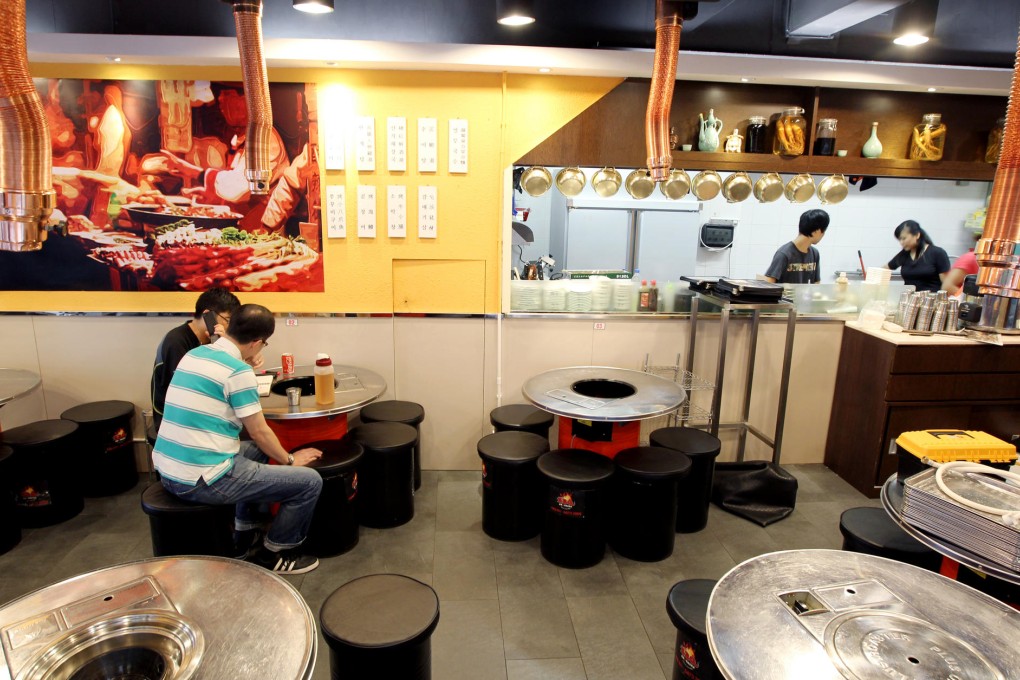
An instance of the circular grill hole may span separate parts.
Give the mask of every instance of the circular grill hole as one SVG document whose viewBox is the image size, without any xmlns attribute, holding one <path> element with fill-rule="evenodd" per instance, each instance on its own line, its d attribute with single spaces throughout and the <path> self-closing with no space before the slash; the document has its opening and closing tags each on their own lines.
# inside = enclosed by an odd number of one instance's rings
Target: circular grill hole
<svg viewBox="0 0 1020 680">
<path fill-rule="evenodd" d="M 571 387 L 573 391 L 583 396 L 598 399 L 619 399 L 631 396 L 636 393 L 636 388 L 626 382 L 604 379 L 588 379 L 575 382 Z"/>
<path fill-rule="evenodd" d="M 155 650 L 144 647 L 129 647 L 131 648 L 116 649 L 93 658 L 72 674 L 67 680 L 162 680 L 166 677 L 167 663 L 163 656 Z"/>
</svg>

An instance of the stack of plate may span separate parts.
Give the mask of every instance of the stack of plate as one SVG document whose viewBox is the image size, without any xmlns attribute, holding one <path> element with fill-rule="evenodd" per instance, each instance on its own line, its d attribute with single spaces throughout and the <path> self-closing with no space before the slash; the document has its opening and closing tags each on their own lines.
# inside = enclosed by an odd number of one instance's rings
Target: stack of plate
<svg viewBox="0 0 1020 680">
<path fill-rule="evenodd" d="M 868 267 L 867 270 L 865 284 L 882 285 L 890 283 L 892 271 L 883 267 Z"/>
<path fill-rule="evenodd" d="M 592 276 L 588 280 L 592 287 L 592 302 L 591 307 L 592 311 L 609 311 L 612 303 L 612 281 L 606 277 L 602 276 Z"/>
<path fill-rule="evenodd" d="M 566 296 L 566 310 L 569 312 L 587 312 L 592 311 L 593 299 L 593 294 L 591 286 L 586 283 L 574 283 L 569 286 Z"/>
<path fill-rule="evenodd" d="M 623 312 L 632 311 L 633 283 L 630 279 L 619 279 L 613 281 L 612 302 L 612 311 Z"/>
<path fill-rule="evenodd" d="M 544 287 L 542 298 L 543 300 L 543 310 L 548 311 L 559 312 L 566 311 L 566 303 L 567 291 L 562 282 L 556 281 L 549 281 Z"/>
<path fill-rule="evenodd" d="M 511 310 L 516 311 L 538 311 L 542 309 L 542 290 L 540 286 L 541 282 L 532 280 L 519 280 L 515 281 L 511 281 Z"/>
<path fill-rule="evenodd" d="M 904 482 L 903 518 L 908 523 L 936 537 L 958 546 L 990 562 L 1012 571 L 1020 571 L 1020 532 L 1005 525 L 1000 516 L 988 514 L 963 505 L 948 497 L 936 484 L 935 470 L 927 470 L 910 477 Z M 1020 489 L 994 477 L 948 470 L 942 479 L 953 492 L 965 498 L 987 506 L 1020 511 Z"/>
</svg>

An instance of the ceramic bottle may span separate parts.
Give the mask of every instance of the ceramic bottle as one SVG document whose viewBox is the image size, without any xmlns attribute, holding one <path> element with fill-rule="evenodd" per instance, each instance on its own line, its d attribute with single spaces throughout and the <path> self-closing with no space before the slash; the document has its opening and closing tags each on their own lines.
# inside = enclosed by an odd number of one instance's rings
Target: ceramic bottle
<svg viewBox="0 0 1020 680">
<path fill-rule="evenodd" d="M 709 114 L 707 119 L 699 112 L 699 141 L 698 145 L 699 151 L 706 152 L 716 152 L 720 144 L 719 133 L 723 126 L 723 121 L 714 117 L 714 109 L 710 109 Z"/>
<path fill-rule="evenodd" d="M 872 122 L 872 129 L 870 138 L 864 143 L 862 150 L 862 156 L 866 158 L 877 158 L 882 154 L 883 147 L 877 135 L 878 122 Z"/>
</svg>

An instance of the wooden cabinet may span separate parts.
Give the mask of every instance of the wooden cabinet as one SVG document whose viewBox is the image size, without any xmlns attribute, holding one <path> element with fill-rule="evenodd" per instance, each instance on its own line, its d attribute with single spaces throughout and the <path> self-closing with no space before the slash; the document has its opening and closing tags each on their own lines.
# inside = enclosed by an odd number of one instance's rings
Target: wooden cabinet
<svg viewBox="0 0 1020 680">
<path fill-rule="evenodd" d="M 981 430 L 1007 441 L 1020 432 L 1020 343 L 1000 347 L 949 340 L 954 344 L 901 344 L 847 326 L 844 330 L 824 463 L 865 495 L 877 498 L 882 483 L 898 468 L 894 442 L 902 432 L 937 428 Z"/>
<path fill-rule="evenodd" d="M 759 115 L 769 118 L 769 150 L 775 122 L 784 107 L 804 107 L 809 126 L 808 150 L 812 149 L 816 125 L 819 118 L 837 118 L 836 148 L 848 150 L 847 157 L 814 156 L 782 157 L 771 154 L 713 153 L 673 151 L 674 167 L 731 171 L 832 174 L 979 180 L 991 181 L 996 166 L 982 162 L 988 134 L 999 117 L 1005 116 L 1006 97 L 874 91 L 870 90 L 677 81 L 670 118 L 682 144 L 690 143 L 697 150 L 699 112 L 707 116 L 710 108 L 725 123 L 720 135 L 723 139 L 736 128 L 744 135 L 750 116 Z M 649 84 L 647 80 L 628 79 L 516 162 L 521 165 L 643 167 L 647 161 L 644 126 Z M 907 160 L 911 130 L 926 112 L 939 112 L 948 129 L 943 159 L 935 162 Z M 862 159 L 860 151 L 870 135 L 872 121 L 879 121 L 878 135 L 884 147 L 881 158 Z"/>
</svg>

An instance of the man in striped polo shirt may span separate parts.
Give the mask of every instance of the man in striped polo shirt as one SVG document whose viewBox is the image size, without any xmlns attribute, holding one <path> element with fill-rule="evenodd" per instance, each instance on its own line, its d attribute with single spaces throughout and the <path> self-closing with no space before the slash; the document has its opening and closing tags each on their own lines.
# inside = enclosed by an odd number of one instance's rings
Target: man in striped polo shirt
<svg viewBox="0 0 1020 680">
<path fill-rule="evenodd" d="M 280 508 L 264 540 L 248 559 L 273 571 L 300 575 L 319 566 L 317 558 L 302 554 L 299 549 L 306 536 L 322 486 L 320 474 L 306 466 L 323 455 L 318 449 L 306 448 L 289 454 L 268 426 L 261 409 L 254 372 L 248 363 L 264 349 L 276 326 L 271 311 L 260 305 L 246 304 L 233 313 L 225 335 L 216 342 L 190 350 L 179 362 L 167 392 L 163 418 L 152 457 L 166 490 L 182 499 L 205 504 L 236 504 L 235 531 L 251 545 L 262 523 L 257 506 L 278 501 Z M 251 441 L 239 441 L 242 427 L 249 433 Z M 281 465 L 266 465 L 270 457 Z"/>
</svg>

